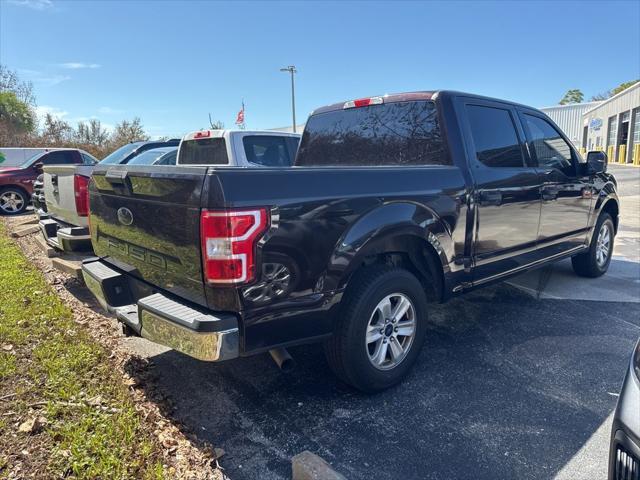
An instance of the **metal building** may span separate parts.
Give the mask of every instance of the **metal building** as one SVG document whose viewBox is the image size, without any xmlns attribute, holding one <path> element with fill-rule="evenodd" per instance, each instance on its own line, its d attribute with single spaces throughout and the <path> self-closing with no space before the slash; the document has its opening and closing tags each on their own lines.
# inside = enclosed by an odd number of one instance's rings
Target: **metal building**
<svg viewBox="0 0 640 480">
<path fill-rule="evenodd" d="M 561 105 L 546 107 L 540 109 L 558 125 L 574 144 L 578 148 L 582 147 L 583 133 L 583 114 L 587 111 L 592 109 L 603 102 L 597 101 L 577 104 Z"/>
<path fill-rule="evenodd" d="M 581 151 L 600 150 L 605 150 L 610 162 L 640 164 L 640 81 L 632 86 L 583 113 L 583 129 Z"/>
</svg>

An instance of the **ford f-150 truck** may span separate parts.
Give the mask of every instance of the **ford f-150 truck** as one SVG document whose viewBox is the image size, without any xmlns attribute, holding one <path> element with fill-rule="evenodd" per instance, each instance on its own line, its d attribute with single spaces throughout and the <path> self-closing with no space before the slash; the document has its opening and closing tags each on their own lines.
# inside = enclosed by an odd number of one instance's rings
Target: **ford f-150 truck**
<svg viewBox="0 0 640 480">
<path fill-rule="evenodd" d="M 403 379 L 418 356 L 426 335 L 429 304 L 570 256 L 577 274 L 594 278 L 605 273 L 611 258 L 619 211 L 615 179 L 607 172 L 604 152 L 590 152 L 586 162 L 558 127 L 540 111 L 519 104 L 462 93 L 441 91 L 390 95 L 353 100 L 317 109 L 308 119 L 293 168 L 229 168 L 212 165 L 205 152 L 173 168 L 97 166 L 89 188 L 91 237 L 96 257 L 82 264 L 85 282 L 103 306 L 115 313 L 128 331 L 202 360 L 217 361 L 269 351 L 279 359 L 287 346 L 324 341 L 328 364 L 342 380 L 368 393 L 387 388 Z"/>
</svg>

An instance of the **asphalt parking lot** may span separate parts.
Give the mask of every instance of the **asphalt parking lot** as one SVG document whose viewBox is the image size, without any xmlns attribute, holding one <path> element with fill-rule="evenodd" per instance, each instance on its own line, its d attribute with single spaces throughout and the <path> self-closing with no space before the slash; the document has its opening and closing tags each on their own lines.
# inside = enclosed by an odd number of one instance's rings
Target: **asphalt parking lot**
<svg viewBox="0 0 640 480">
<path fill-rule="evenodd" d="M 470 294 L 432 309 L 428 337 L 414 370 L 402 385 L 373 397 L 359 394 L 340 382 L 330 373 L 319 346 L 299 347 L 291 351 L 299 366 L 288 375 L 280 372 L 267 354 L 217 365 L 202 363 L 174 352 L 162 350 L 141 339 L 126 340 L 133 349 L 153 359 L 162 391 L 175 402 L 174 416 L 207 441 L 226 450 L 220 464 L 232 479 L 290 479 L 290 457 L 306 449 L 318 454 L 349 479 L 452 478 L 494 479 L 501 478 L 535 479 L 550 478 L 605 479 L 610 418 L 634 342 L 640 333 L 640 168 L 611 166 L 619 181 L 623 198 L 621 224 L 611 271 L 603 279 L 582 279 L 572 274 L 567 261 Z"/>
</svg>

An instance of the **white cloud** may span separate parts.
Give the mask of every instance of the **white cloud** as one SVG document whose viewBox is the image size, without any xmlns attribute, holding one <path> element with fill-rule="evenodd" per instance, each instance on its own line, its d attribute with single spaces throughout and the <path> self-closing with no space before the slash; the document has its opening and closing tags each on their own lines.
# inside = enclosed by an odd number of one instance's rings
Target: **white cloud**
<svg viewBox="0 0 640 480">
<path fill-rule="evenodd" d="M 49 8 L 53 6 L 52 0 L 8 0 L 8 3 L 13 4 L 18 6 L 22 6 L 30 8 L 37 10 L 44 10 Z"/>
<path fill-rule="evenodd" d="M 98 109 L 98 113 L 102 114 L 107 115 L 121 114 L 124 113 L 124 110 L 116 109 L 106 106 L 103 106 Z"/>
<path fill-rule="evenodd" d="M 57 65 L 63 68 L 75 70 L 80 69 L 96 69 L 101 67 L 101 65 L 96 63 L 69 62 L 65 62 L 67 63 L 62 63 Z"/>
<path fill-rule="evenodd" d="M 53 74 L 48 74 L 40 71 L 25 69 L 18 69 L 19 73 L 32 82 L 46 85 L 53 86 L 59 84 L 63 82 L 71 79 L 71 77 L 67 75 Z"/>
</svg>

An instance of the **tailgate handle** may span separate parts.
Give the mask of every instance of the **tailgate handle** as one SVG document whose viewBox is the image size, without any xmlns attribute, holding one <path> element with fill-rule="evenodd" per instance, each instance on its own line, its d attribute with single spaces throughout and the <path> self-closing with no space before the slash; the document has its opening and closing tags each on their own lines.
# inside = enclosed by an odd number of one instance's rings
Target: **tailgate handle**
<svg viewBox="0 0 640 480">
<path fill-rule="evenodd" d="M 105 177 L 106 181 L 113 185 L 118 185 L 125 186 L 127 178 L 128 171 L 119 170 L 113 171 L 110 170 L 106 172 Z"/>
</svg>

